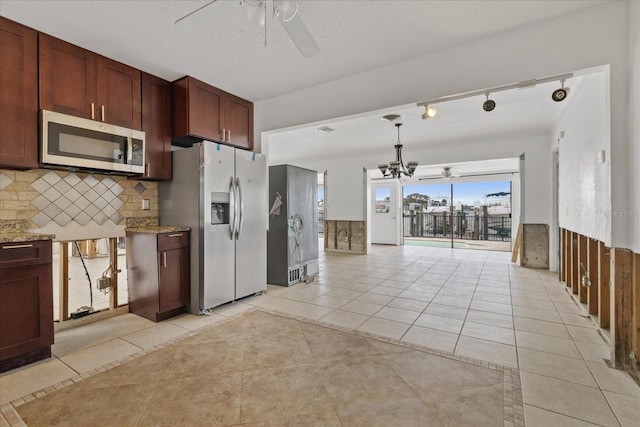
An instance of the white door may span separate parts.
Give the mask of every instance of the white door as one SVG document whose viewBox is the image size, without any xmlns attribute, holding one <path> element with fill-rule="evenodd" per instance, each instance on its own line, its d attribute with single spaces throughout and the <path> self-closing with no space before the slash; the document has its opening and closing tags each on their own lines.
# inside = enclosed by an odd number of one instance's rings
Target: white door
<svg viewBox="0 0 640 427">
<path fill-rule="evenodd" d="M 378 244 L 391 244 L 396 245 L 401 243 L 399 239 L 400 238 L 399 227 L 401 217 L 400 206 L 398 195 L 399 190 L 397 182 L 387 182 L 383 183 L 372 183 L 371 188 L 371 243 Z"/>
</svg>

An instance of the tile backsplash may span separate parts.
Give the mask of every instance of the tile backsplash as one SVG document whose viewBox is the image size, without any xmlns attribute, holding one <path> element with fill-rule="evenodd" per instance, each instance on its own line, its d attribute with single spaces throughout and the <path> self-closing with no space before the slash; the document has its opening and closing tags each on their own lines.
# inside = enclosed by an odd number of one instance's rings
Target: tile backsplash
<svg viewBox="0 0 640 427">
<path fill-rule="evenodd" d="M 158 217 L 157 183 L 128 179 L 127 177 L 40 169 L 25 171 L 0 170 L 0 220 L 30 220 L 33 231 L 48 232 L 58 235 L 59 239 L 92 238 L 123 235 L 127 217 Z M 141 199 L 150 199 L 150 210 L 141 210 Z"/>
</svg>

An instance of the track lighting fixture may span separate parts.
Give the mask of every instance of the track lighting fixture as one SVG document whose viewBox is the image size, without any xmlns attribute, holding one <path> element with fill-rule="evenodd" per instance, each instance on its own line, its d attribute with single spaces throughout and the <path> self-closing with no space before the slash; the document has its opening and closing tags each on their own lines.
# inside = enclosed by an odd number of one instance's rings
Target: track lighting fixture
<svg viewBox="0 0 640 427">
<path fill-rule="evenodd" d="M 437 108 L 433 106 L 427 105 L 425 105 L 425 111 L 422 116 L 422 119 L 426 119 L 433 118 L 437 115 Z"/>
<path fill-rule="evenodd" d="M 493 111 L 494 110 L 496 105 L 495 101 L 489 99 L 489 93 L 486 94 L 486 99 L 482 106 L 484 111 L 489 112 Z"/>
<path fill-rule="evenodd" d="M 489 94 L 514 89 L 522 89 L 537 86 L 535 85 L 556 81 L 560 81 L 562 86 L 552 93 L 552 99 L 557 102 L 564 100 L 568 94 L 569 88 L 564 88 L 564 81 L 575 76 L 571 73 L 537 79 L 533 79 L 505 85 L 488 88 L 481 90 L 468 92 L 446 96 L 417 103 L 416 105 L 425 108 L 422 118 L 425 119 L 436 117 L 437 111 L 433 104 L 437 104 L 481 95 L 485 95 L 486 99 L 483 105 L 483 110 L 489 112 L 494 110 L 496 105 L 495 101 L 489 99 Z"/>
<path fill-rule="evenodd" d="M 567 96 L 570 89 L 569 88 L 565 88 L 564 85 L 565 80 L 563 78 L 561 81 L 561 88 L 556 90 L 552 93 L 552 99 L 557 102 L 560 102 L 564 100 Z"/>
</svg>

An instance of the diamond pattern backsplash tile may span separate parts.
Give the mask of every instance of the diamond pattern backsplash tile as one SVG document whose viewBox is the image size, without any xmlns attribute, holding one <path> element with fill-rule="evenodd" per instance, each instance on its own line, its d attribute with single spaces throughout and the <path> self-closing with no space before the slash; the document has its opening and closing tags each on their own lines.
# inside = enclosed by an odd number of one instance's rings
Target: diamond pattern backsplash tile
<svg viewBox="0 0 640 427">
<path fill-rule="evenodd" d="M 143 184 L 139 183 L 133 187 L 136 192 L 141 195 L 145 190 L 146 192 L 146 188 Z"/>
<path fill-rule="evenodd" d="M 50 220 L 63 227 L 73 221 L 81 225 L 85 225 L 92 220 L 100 226 L 108 220 L 118 225 L 123 216 L 117 211 L 124 205 L 117 196 L 124 191 L 122 187 L 110 177 L 97 178 L 92 175 L 88 175 L 83 179 L 72 172 L 61 179 L 55 172 L 50 171 L 32 183 L 31 187 L 41 194 L 30 203 L 39 210 L 38 214 L 30 219 L 40 227 L 44 227 Z M 13 182 L 7 177 L 0 173 L 0 185 L 8 185 Z M 138 186 L 142 187 L 143 191 L 147 190 L 143 185 L 137 184 L 134 188 L 140 193 Z"/>
<path fill-rule="evenodd" d="M 4 189 L 4 188 L 13 183 L 13 180 L 9 177 L 2 173 L 0 173 L 0 190 Z"/>
</svg>

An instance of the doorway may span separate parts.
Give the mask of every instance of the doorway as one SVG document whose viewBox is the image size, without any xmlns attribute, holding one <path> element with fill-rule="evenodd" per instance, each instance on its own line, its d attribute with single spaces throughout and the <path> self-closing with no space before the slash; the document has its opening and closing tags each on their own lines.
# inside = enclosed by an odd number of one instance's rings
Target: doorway
<svg viewBox="0 0 640 427">
<path fill-rule="evenodd" d="M 478 181 L 476 182 L 464 182 L 412 185 L 404 185 L 403 190 L 403 233 L 406 245 L 505 251 L 511 251 L 512 208 L 511 181 Z"/>
<path fill-rule="evenodd" d="M 400 202 L 401 186 L 395 181 L 391 182 L 377 183 L 371 184 L 371 243 L 378 244 L 388 244 L 395 245 L 402 244 L 401 221 L 399 220 L 400 214 Z"/>
</svg>

